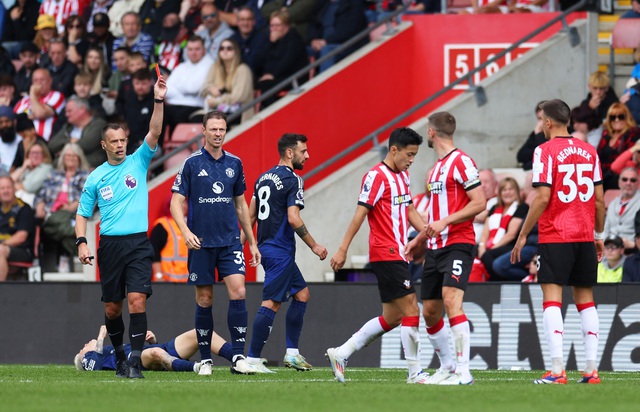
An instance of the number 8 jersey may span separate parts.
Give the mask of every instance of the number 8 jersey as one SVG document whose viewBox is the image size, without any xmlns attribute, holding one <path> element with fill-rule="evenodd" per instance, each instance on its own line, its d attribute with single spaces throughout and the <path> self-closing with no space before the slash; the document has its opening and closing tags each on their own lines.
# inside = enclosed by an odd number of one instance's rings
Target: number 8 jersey
<svg viewBox="0 0 640 412">
<path fill-rule="evenodd" d="M 602 175 L 600 163 L 596 150 L 593 146 L 570 136 L 565 137 L 556 137 L 536 148 L 534 152 L 532 185 L 536 187 L 541 186 L 549 186 L 551 191 L 549 203 L 538 221 L 539 243 L 593 242 L 594 238 L 595 216 L 596 209 L 594 191 L 595 185 L 602 185 Z"/>
</svg>

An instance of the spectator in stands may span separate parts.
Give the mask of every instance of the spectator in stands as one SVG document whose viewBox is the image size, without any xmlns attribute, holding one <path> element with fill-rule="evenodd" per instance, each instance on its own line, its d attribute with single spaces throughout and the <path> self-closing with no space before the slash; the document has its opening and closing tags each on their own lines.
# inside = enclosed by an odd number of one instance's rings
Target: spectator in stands
<svg viewBox="0 0 640 412">
<path fill-rule="evenodd" d="M 640 140 L 638 140 L 631 148 L 625 151 L 617 157 L 615 161 L 611 164 L 611 169 L 613 173 L 620 174 L 624 168 L 629 167 L 635 167 L 640 173 L 640 154 L 637 153 L 640 152 Z"/>
<path fill-rule="evenodd" d="M 87 73 L 79 73 L 74 79 L 74 96 L 87 100 L 91 110 L 95 116 L 106 119 L 107 115 L 103 106 L 102 94 L 91 94 L 91 90 L 93 85 L 93 81 L 91 75 Z M 66 122 L 66 116 L 61 115 L 60 119 L 56 122 L 56 131 L 60 130 L 61 125 L 59 127 L 58 124 L 63 124 Z"/>
<path fill-rule="evenodd" d="M 65 104 L 65 97 L 61 92 L 52 90 L 52 79 L 47 68 L 36 69 L 32 77 L 32 84 L 30 88 L 29 95 L 24 97 L 18 102 L 14 108 L 14 113 L 27 113 L 34 123 L 37 133 L 46 140 L 50 139 L 53 129 L 53 125 L 57 118 L 64 108 Z"/>
<path fill-rule="evenodd" d="M 36 34 L 32 42 L 39 48 L 40 52 L 43 56 L 42 57 L 46 56 L 49 46 L 50 41 L 57 35 L 57 29 L 54 18 L 51 15 L 43 14 L 38 17 L 37 24 L 35 27 Z"/>
<path fill-rule="evenodd" d="M 128 74 L 128 69 L 129 59 L 131 52 L 128 47 L 120 47 L 113 51 L 113 65 L 117 68 L 111 72 L 108 82 L 108 89 L 107 96 L 111 98 L 116 98 L 122 81 Z"/>
<path fill-rule="evenodd" d="M 221 20 L 231 27 L 235 28 L 237 24 L 237 12 L 240 7 L 244 6 L 247 2 L 247 0 L 213 0 L 213 2 L 216 7 Z M 263 5 L 267 3 L 272 0 L 262 1 Z M 207 0 L 204 2 L 211 1 Z"/>
<path fill-rule="evenodd" d="M 129 12 L 138 13 L 145 0 L 116 0 L 107 13 L 110 21 L 110 26 L 109 31 L 117 38 L 123 36 L 124 33 L 122 25 L 122 17 Z"/>
<path fill-rule="evenodd" d="M 132 93 L 126 95 L 117 113 L 122 114 L 128 126 L 129 136 L 133 136 L 141 140 L 128 139 L 127 148 L 127 154 L 133 153 L 142 143 L 142 140 L 148 131 L 148 125 L 153 111 L 154 103 L 153 88 L 154 84 L 151 73 L 148 69 L 141 69 L 133 73 L 131 78 L 132 86 Z"/>
<path fill-rule="evenodd" d="M 407 9 L 406 14 L 439 14 L 441 11 L 441 1 L 437 0 L 413 0 Z"/>
<path fill-rule="evenodd" d="M 52 80 L 51 88 L 62 93 L 65 96 L 70 96 L 73 92 L 74 77 L 79 71 L 78 67 L 67 59 L 67 48 L 61 39 L 53 39 L 50 43 L 47 58 L 43 58 L 42 67 L 46 68 L 49 72 Z"/>
<path fill-rule="evenodd" d="M 75 96 L 71 96 L 68 100 L 65 110 L 67 121 L 56 135 L 53 136 L 49 142 L 49 148 L 52 154 L 55 159 L 60 159 L 62 155 L 62 149 L 69 143 L 76 143 L 82 149 L 90 168 L 95 168 L 103 163 L 107 160 L 106 153 L 102 148 L 101 143 L 103 129 L 107 124 L 106 120 L 93 115 L 87 100 Z"/>
<path fill-rule="evenodd" d="M 541 101 L 536 105 L 534 113 L 536 115 L 537 121 L 535 128 L 529 135 L 522 147 L 518 151 L 516 157 L 518 163 L 522 164 L 522 168 L 525 170 L 531 170 L 532 168 L 533 155 L 535 148 L 541 144 L 546 142 L 546 139 L 542 130 L 542 110 L 540 106 L 545 101 Z"/>
<path fill-rule="evenodd" d="M 107 31 L 109 27 L 109 22 L 107 13 L 116 0 L 91 0 L 88 4 L 84 9 L 82 13 L 82 18 L 86 25 L 87 33 L 93 33 L 95 28 L 95 16 L 99 14 L 105 16 L 100 18 L 101 23 L 105 17 L 107 23 L 106 27 Z"/>
<path fill-rule="evenodd" d="M 163 205 L 163 209 L 160 217 L 155 221 L 149 236 L 150 241 L 154 249 L 154 256 L 152 265 L 155 281 L 161 281 L 179 283 L 186 283 L 189 273 L 187 264 L 188 254 L 188 249 L 180 231 L 170 212 L 170 205 L 171 195 Z M 183 202 L 182 210 L 186 220 L 188 209 L 188 202 Z"/>
<path fill-rule="evenodd" d="M 167 82 L 166 106 L 165 110 L 166 122 L 172 132 L 176 125 L 180 123 L 201 123 L 204 115 L 203 110 L 205 102 L 203 95 L 203 91 L 207 75 L 214 62 L 205 52 L 204 40 L 198 36 L 193 36 L 187 41 L 186 52 L 186 60 L 173 71 Z M 201 115 L 194 115 L 199 111 Z"/>
<path fill-rule="evenodd" d="M 110 69 L 107 65 L 101 50 L 97 48 L 90 48 L 87 52 L 84 64 L 82 68 L 82 72 L 91 76 L 92 84 L 90 93 L 93 95 L 99 95 L 102 91 L 108 87 L 108 81 L 110 74 Z"/>
<path fill-rule="evenodd" d="M 195 34 L 204 39 L 205 51 L 212 60 L 216 60 L 218 53 L 218 49 L 222 40 L 232 37 L 234 33 L 228 25 L 220 20 L 216 6 L 212 3 L 204 3 L 200 11 L 203 24 L 203 28 L 195 33 Z"/>
<path fill-rule="evenodd" d="M 0 37 L 2 40 L 2 45 L 10 52 L 12 59 L 17 58 L 18 53 L 21 49 L 21 44 L 27 42 L 32 42 L 36 34 L 36 28 L 39 12 L 40 4 L 38 0 L 16 0 L 14 4 L 9 8 L 6 15 L 2 33 L 0 33 Z"/>
<path fill-rule="evenodd" d="M 484 194 L 487 201 L 485 211 L 477 215 L 474 219 L 473 224 L 476 237 L 476 243 L 478 243 L 482 234 L 484 226 L 484 223 L 488 215 L 490 209 L 496 205 L 498 201 L 497 192 L 498 186 L 498 182 L 494 172 L 490 169 L 481 169 L 479 172 L 479 177 Z"/>
<path fill-rule="evenodd" d="M 363 0 L 325 0 L 315 18 L 309 23 L 307 36 L 312 55 L 320 59 L 337 48 L 360 32 L 367 28 L 367 23 Z M 349 54 L 361 47 L 369 41 L 367 36 L 359 42 L 331 58 L 319 66 L 319 71 L 322 72 Z"/>
<path fill-rule="evenodd" d="M 603 129 L 602 122 L 596 112 L 584 106 L 576 106 L 571 112 L 571 124 L 574 132 L 578 132 L 585 136 L 586 142 L 597 148 L 602 135 Z"/>
<path fill-rule="evenodd" d="M 180 1 L 176 0 L 145 0 L 139 11 L 140 19 L 142 22 L 142 31 L 148 34 L 157 42 L 159 41 L 160 35 L 163 28 L 163 21 L 166 15 L 170 13 L 177 14 L 180 10 Z"/>
<path fill-rule="evenodd" d="M 9 171 L 14 158 L 21 141 L 21 137 L 17 134 L 15 129 L 16 125 L 16 116 L 10 106 L 2 105 L 0 108 L 0 175 L 6 175 Z"/>
<path fill-rule="evenodd" d="M 598 265 L 597 279 L 598 283 L 617 283 L 621 282 L 623 274 L 623 267 L 625 260 L 623 240 L 617 236 L 613 235 L 606 238 L 604 242 L 605 252 L 603 259 Z"/>
<path fill-rule="evenodd" d="M 537 273 L 536 267 L 537 263 L 538 243 L 538 227 L 537 223 L 527 237 L 526 243 L 521 252 L 521 261 L 516 263 L 511 263 L 511 254 L 508 252 L 496 258 L 493 262 L 493 270 L 497 277 L 489 280 L 498 280 L 531 282 L 535 282 L 535 276 Z"/>
<path fill-rule="evenodd" d="M 264 19 L 271 20 L 272 14 L 276 11 L 286 10 L 290 27 L 296 30 L 302 39 L 307 39 L 307 32 L 308 26 L 314 19 L 319 11 L 319 7 L 324 0 L 273 0 L 264 3 L 260 11 Z"/>
<path fill-rule="evenodd" d="M 625 248 L 627 252 L 631 251 L 635 246 L 633 238 L 635 231 L 634 220 L 640 208 L 640 196 L 638 178 L 638 170 L 633 167 L 628 167 L 623 170 L 619 177 L 620 196 L 613 199 L 609 205 L 606 212 L 604 233 L 605 237 L 614 236 L 618 236 L 622 239 Z"/>
<path fill-rule="evenodd" d="M 11 172 L 20 167 L 24 162 L 26 157 L 25 154 L 28 149 L 37 139 L 46 145 L 46 141 L 40 136 L 38 136 L 33 123 L 24 112 L 16 115 L 16 124 L 15 128 L 16 132 L 21 138 L 21 144 L 18 145 L 15 157 L 12 165 L 10 171 Z"/>
<path fill-rule="evenodd" d="M 599 71 L 595 71 L 589 77 L 588 84 L 589 92 L 586 98 L 581 104 L 580 106 L 585 106 L 595 111 L 600 119 L 606 120 L 608 110 L 612 104 L 618 102 L 618 98 L 614 90 L 610 86 L 610 80 L 608 75 Z"/>
<path fill-rule="evenodd" d="M 113 46 L 114 50 L 122 46 L 127 46 L 133 51 L 137 51 L 141 53 L 146 61 L 149 62 L 154 49 L 154 39 L 149 35 L 141 31 L 141 26 L 140 17 L 134 12 L 128 12 L 123 15 L 121 20 L 123 32 L 123 36 L 115 39 Z M 111 69 L 116 70 L 115 64 Z"/>
<path fill-rule="evenodd" d="M 16 95 L 20 97 L 27 94 L 31 85 L 33 72 L 39 67 L 37 61 L 40 55 L 40 50 L 33 42 L 24 42 L 20 49 L 19 58 L 21 65 L 14 78 L 16 89 Z"/>
<path fill-rule="evenodd" d="M 0 76 L 0 106 L 9 106 L 13 107 L 21 97 L 16 94 L 16 87 L 12 75 L 3 73 Z"/>
<path fill-rule="evenodd" d="M 140 69 L 144 69 L 148 70 L 148 64 L 141 53 L 137 52 L 131 52 L 128 59 L 127 68 L 127 73 L 122 80 L 119 87 L 115 103 L 116 108 L 116 112 L 122 119 L 123 113 L 122 111 L 123 99 L 130 99 L 135 96 L 135 92 L 133 90 L 132 80 L 131 75 Z"/>
<path fill-rule="evenodd" d="M 263 94 L 290 76 L 307 66 L 309 61 L 305 44 L 297 31 L 291 29 L 288 13 L 285 9 L 273 12 L 269 21 L 269 44 L 266 50 L 264 59 L 260 67 L 257 87 Z M 261 102 L 263 108 L 271 104 L 277 100 L 279 96 L 275 95 Z M 297 79 L 301 83 L 309 79 L 306 74 Z M 287 86 L 284 90 L 289 90 L 291 86 Z"/>
<path fill-rule="evenodd" d="M 241 52 L 238 43 L 231 39 L 222 40 L 219 48 L 218 57 L 208 73 L 205 81 L 203 94 L 207 110 L 217 110 L 225 113 L 229 116 L 237 111 L 242 105 L 251 101 L 254 95 L 253 82 L 253 75 L 249 66 L 241 62 Z M 254 113 L 253 106 L 242 113 L 241 119 L 237 119 L 237 123 L 250 119 Z"/>
<path fill-rule="evenodd" d="M 161 68 L 171 73 L 183 60 L 183 50 L 187 43 L 189 36 L 189 31 L 182 23 L 177 13 L 169 13 L 164 18 L 162 22 L 162 30 L 159 37 L 160 42 L 156 49 L 156 59 Z"/>
<path fill-rule="evenodd" d="M 78 252 L 75 243 L 75 230 L 72 222 L 75 218 L 79 199 L 88 174 L 89 166 L 82 149 L 78 144 L 70 142 L 64 145 L 56 168 L 49 173 L 42 186 L 36 195 L 34 202 L 35 216 L 43 222 L 42 226 L 45 249 L 53 249 L 57 255 L 62 254 L 69 256 L 73 256 Z"/>
<path fill-rule="evenodd" d="M 623 273 L 622 282 L 640 282 L 640 212 L 637 213 L 635 220 L 635 244 L 636 248 L 634 253 L 632 255 L 628 256 L 623 266 Z"/>
<path fill-rule="evenodd" d="M 631 73 L 630 77 L 625 86 L 626 87 L 623 94 L 620 98 L 620 102 L 624 103 L 629 109 L 636 123 L 640 123 L 640 46 L 634 50 L 634 60 L 636 63 Z"/>
<path fill-rule="evenodd" d="M 640 0 L 632 0 L 631 5 L 631 10 L 626 11 L 620 18 L 640 18 Z"/>
<path fill-rule="evenodd" d="M 264 31 L 259 29 L 256 24 L 256 18 L 254 12 L 251 7 L 243 6 L 237 13 L 237 31 L 232 37 L 239 45 L 242 52 L 242 61 L 248 65 L 255 74 L 259 68 L 259 63 L 262 59 L 262 55 L 266 49 L 269 41 Z"/>
<path fill-rule="evenodd" d="M 89 48 L 90 44 L 87 37 L 86 28 L 84 23 L 80 16 L 76 15 L 72 15 L 67 20 L 65 24 L 65 30 L 62 37 L 67 47 L 67 57 L 70 62 L 81 68 L 82 68 L 86 54 Z"/>
<path fill-rule="evenodd" d="M 520 189 L 516 180 L 508 176 L 500 182 L 498 189 L 498 200 L 496 205 L 491 208 L 486 219 L 478 247 L 478 257 L 484 266 L 484 270 L 489 279 L 502 280 L 494 270 L 493 263 L 495 259 L 511 251 L 515 243 L 523 221 L 526 217 L 529 208 L 527 204 L 523 202 L 520 196 Z M 477 271 L 473 269 L 472 275 Z M 482 279 L 474 279 L 479 282 Z"/>
<path fill-rule="evenodd" d="M 201 15 L 200 10 L 202 6 L 203 2 L 200 0 L 182 0 L 179 15 L 180 19 L 184 24 L 190 33 L 194 33 L 202 23 Z"/>
<path fill-rule="evenodd" d="M 10 273 L 8 262 L 20 262 L 31 263 L 33 260 L 33 252 L 35 227 L 34 216 L 32 208 L 21 200 L 17 198 L 13 180 L 8 176 L 0 176 L 0 282 L 5 281 Z"/>
<path fill-rule="evenodd" d="M 618 156 L 631 148 L 640 137 L 640 130 L 631 116 L 629 109 L 622 103 L 614 103 L 609 110 L 604 125 L 603 133 L 597 149 L 601 164 L 603 175 L 604 190 L 611 189 L 617 189 L 618 175 L 611 170 L 611 166 Z"/>
<path fill-rule="evenodd" d="M 108 67 L 112 67 L 113 61 L 113 57 L 112 57 L 114 49 L 113 45 L 115 38 L 108 29 L 110 24 L 108 15 L 105 13 L 97 13 L 92 17 L 93 31 L 88 34 L 87 39 L 91 47 L 99 48 L 102 52 L 103 56 L 105 56 L 106 63 Z M 108 0 L 106 1 L 110 2 L 113 0 Z"/>
<path fill-rule="evenodd" d="M 64 33 L 66 20 L 71 16 L 79 14 L 80 10 L 79 5 L 79 0 L 42 0 L 40 10 L 40 14 L 47 14 L 52 16 L 55 22 L 57 29 L 57 33 L 61 35 Z"/>
<path fill-rule="evenodd" d="M 52 168 L 52 159 L 47 145 L 37 140 L 26 150 L 26 157 L 22 166 L 16 169 L 11 173 L 11 177 L 15 183 L 16 191 L 17 196 L 31 206 L 33 202 L 36 193 L 39 191 Z"/>
</svg>

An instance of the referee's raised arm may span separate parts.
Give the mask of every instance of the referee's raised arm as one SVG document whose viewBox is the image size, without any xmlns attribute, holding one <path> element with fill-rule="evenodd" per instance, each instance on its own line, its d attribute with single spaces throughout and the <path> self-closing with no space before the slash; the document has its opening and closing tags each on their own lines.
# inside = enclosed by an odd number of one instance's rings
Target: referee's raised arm
<svg viewBox="0 0 640 412">
<path fill-rule="evenodd" d="M 149 132 L 146 136 L 145 139 L 150 148 L 154 150 L 163 131 L 164 99 L 167 92 L 167 87 L 163 76 L 159 76 L 154 86 L 154 108 L 149 126 Z"/>
</svg>

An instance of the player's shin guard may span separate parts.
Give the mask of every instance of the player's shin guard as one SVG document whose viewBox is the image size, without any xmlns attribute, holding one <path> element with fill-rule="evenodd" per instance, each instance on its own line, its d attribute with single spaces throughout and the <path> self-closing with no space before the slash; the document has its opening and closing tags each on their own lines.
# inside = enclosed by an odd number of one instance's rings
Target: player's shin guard
<svg viewBox="0 0 640 412">
<path fill-rule="evenodd" d="M 130 323 L 129 328 L 131 348 L 130 361 L 132 365 L 141 365 L 140 358 L 146 337 L 147 329 L 147 320 L 146 311 L 141 313 L 134 313 L 130 314 Z"/>
<path fill-rule="evenodd" d="M 354 333 L 350 339 L 337 349 L 341 357 L 346 359 L 356 351 L 361 349 L 369 344 L 387 332 L 392 329 L 387 323 L 381 315 L 368 321 L 359 330 Z"/>
<path fill-rule="evenodd" d="M 585 357 L 586 363 L 584 372 L 589 374 L 596 369 L 596 360 L 599 341 L 599 317 L 594 302 L 588 302 L 590 303 L 576 305 L 581 317 L 581 322 L 585 352 Z"/>
<path fill-rule="evenodd" d="M 298 348 L 299 340 L 302 330 L 307 303 L 295 300 L 293 300 L 289 306 L 286 315 L 286 341 L 287 349 L 292 348 Z"/>
<path fill-rule="evenodd" d="M 269 337 L 272 327 L 276 312 L 269 308 L 261 306 L 257 313 L 253 323 L 252 338 L 249 348 L 248 357 L 253 358 L 260 358 L 261 352 Z"/>
<path fill-rule="evenodd" d="M 455 363 L 451 352 L 449 340 L 449 329 L 441 317 L 436 324 L 430 327 L 427 327 L 428 338 L 432 345 L 440 361 L 440 366 L 450 371 L 453 371 L 455 367 Z"/>
<path fill-rule="evenodd" d="M 453 337 L 455 352 L 456 350 L 456 373 L 468 373 L 469 369 L 470 349 L 470 326 L 465 314 L 463 314 L 450 318 L 449 321 Z"/>
<path fill-rule="evenodd" d="M 412 376 L 420 372 L 422 369 L 420 365 L 419 358 L 420 340 L 418 328 L 419 328 L 419 316 L 402 317 L 401 338 L 402 344 L 406 361 L 407 361 L 409 376 Z"/>
<path fill-rule="evenodd" d="M 195 322 L 196 336 L 197 336 L 199 352 L 202 360 L 211 359 L 211 339 L 214 325 L 212 311 L 212 307 L 201 307 L 196 304 Z"/>
<path fill-rule="evenodd" d="M 553 301 L 543 302 L 543 324 L 552 362 L 552 373 L 557 375 L 563 371 L 563 335 L 564 331 L 563 320 L 561 310 L 562 305 L 561 302 Z"/>
<path fill-rule="evenodd" d="M 233 355 L 244 355 L 244 350 L 246 339 L 246 335 L 248 324 L 248 312 L 247 312 L 244 299 L 238 300 L 230 300 L 229 302 L 228 317 L 227 318 L 233 350 Z"/>
<path fill-rule="evenodd" d="M 126 357 L 123 346 L 124 333 L 125 329 L 124 323 L 121 315 L 114 319 L 108 319 L 105 314 L 105 324 L 111 343 L 114 348 L 116 352 L 116 358 L 119 360 L 125 360 Z"/>
</svg>

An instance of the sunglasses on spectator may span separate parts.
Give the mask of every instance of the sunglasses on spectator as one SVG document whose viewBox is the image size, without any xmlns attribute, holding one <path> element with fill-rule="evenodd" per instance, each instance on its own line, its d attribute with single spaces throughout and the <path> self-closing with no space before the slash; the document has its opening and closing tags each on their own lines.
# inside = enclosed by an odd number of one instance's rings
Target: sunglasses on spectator
<svg viewBox="0 0 640 412">
<path fill-rule="evenodd" d="M 637 178 L 633 178 L 621 177 L 620 180 L 625 183 L 628 182 L 635 183 L 637 182 Z"/>
<path fill-rule="evenodd" d="M 220 46 L 219 50 L 222 51 L 233 51 L 233 46 Z"/>
<path fill-rule="evenodd" d="M 626 115 L 624 114 L 619 114 L 617 115 L 613 114 L 609 116 L 609 120 L 612 121 L 620 120 L 621 121 L 626 119 Z"/>
<path fill-rule="evenodd" d="M 205 15 L 201 15 L 202 19 L 211 19 L 216 17 L 217 16 L 217 12 L 216 12 L 209 14 Z"/>
<path fill-rule="evenodd" d="M 610 245 L 605 245 L 605 249 L 610 250 L 615 250 L 623 248 L 621 247 L 616 245 L 608 244 Z"/>
</svg>

